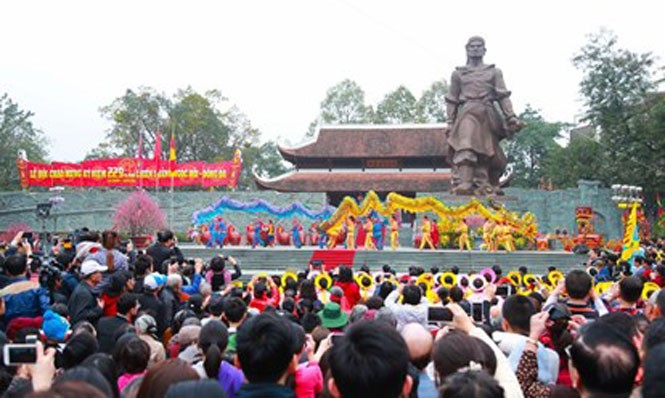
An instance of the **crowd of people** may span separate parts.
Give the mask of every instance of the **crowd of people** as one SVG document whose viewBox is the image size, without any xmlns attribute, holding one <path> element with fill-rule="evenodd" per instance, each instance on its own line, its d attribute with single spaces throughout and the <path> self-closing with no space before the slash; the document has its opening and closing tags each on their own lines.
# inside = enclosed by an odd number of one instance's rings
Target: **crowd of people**
<svg viewBox="0 0 665 398">
<path fill-rule="evenodd" d="M 18 234 L 0 259 L 0 343 L 4 348 L 23 343 L 35 348 L 34 360 L 13 360 L 10 350 L 3 350 L 3 364 L 0 368 L 0 389 L 6 397 L 240 397 L 442 397 L 447 398 L 662 397 L 665 380 L 665 295 L 661 290 L 665 241 L 645 242 L 644 255 L 631 264 L 621 263 L 613 253 L 591 251 L 587 266 L 564 273 L 554 269 L 545 275 L 531 275 L 526 267 L 507 273 L 497 265 L 477 273 L 463 274 L 455 267 L 443 269 L 412 266 L 402 275 L 387 265 L 354 269 L 343 265 L 331 269 L 317 261 L 294 273 L 245 275 L 234 257 L 216 256 L 208 261 L 184 258 L 170 230 L 159 231 L 155 244 L 144 252 L 120 247 L 120 238 L 114 231 L 81 231 L 74 239 L 63 239 L 48 253 L 33 253 L 32 245 Z"/>
</svg>

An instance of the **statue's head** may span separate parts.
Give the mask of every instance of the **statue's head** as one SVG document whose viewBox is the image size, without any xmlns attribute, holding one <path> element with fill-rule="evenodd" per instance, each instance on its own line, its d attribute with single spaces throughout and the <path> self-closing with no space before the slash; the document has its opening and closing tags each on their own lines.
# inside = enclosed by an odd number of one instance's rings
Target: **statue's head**
<svg viewBox="0 0 665 398">
<path fill-rule="evenodd" d="M 474 36 L 468 39 L 466 46 L 467 54 L 467 58 L 472 58 L 483 57 L 486 52 L 485 41 L 482 37 L 478 36 Z"/>
</svg>

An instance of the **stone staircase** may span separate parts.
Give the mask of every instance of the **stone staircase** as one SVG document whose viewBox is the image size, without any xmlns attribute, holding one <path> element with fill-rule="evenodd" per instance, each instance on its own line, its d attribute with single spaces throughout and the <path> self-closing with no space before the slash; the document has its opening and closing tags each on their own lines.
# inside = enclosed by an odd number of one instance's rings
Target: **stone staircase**
<svg viewBox="0 0 665 398">
<path fill-rule="evenodd" d="M 477 271 L 498 264 L 507 272 L 525 265 L 530 273 L 545 274 L 549 266 L 553 266 L 564 272 L 576 268 L 581 268 L 586 256 L 560 251 L 551 251 L 545 252 L 527 251 L 488 253 L 483 251 L 461 252 L 454 250 L 421 251 L 408 248 L 402 248 L 397 250 L 372 251 L 356 250 L 352 266 L 358 268 L 366 263 L 372 271 L 380 269 L 383 264 L 389 264 L 398 272 L 407 272 L 409 266 L 421 266 L 426 269 L 435 266 L 443 270 L 456 265 L 462 272 Z M 234 257 L 240 262 L 244 275 L 243 280 L 248 280 L 253 274 L 261 272 L 274 273 L 281 273 L 287 270 L 304 269 L 317 250 L 313 247 L 304 247 L 300 249 L 289 247 L 262 248 L 240 247 L 231 247 L 222 249 L 206 248 L 201 246 L 181 245 L 181 250 L 186 258 L 202 258 L 206 260 L 220 254 Z M 345 249 L 330 250 L 318 251 L 317 258 L 328 258 L 333 259 Z"/>
</svg>

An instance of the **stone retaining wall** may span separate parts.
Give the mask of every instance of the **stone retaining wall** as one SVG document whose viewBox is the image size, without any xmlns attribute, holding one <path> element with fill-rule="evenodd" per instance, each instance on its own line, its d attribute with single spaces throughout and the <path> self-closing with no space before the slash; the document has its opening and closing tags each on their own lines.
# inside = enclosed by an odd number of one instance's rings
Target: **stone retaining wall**
<svg viewBox="0 0 665 398">
<path fill-rule="evenodd" d="M 5 230 L 9 224 L 17 222 L 29 223 L 34 230 L 67 231 L 85 226 L 95 229 L 104 229 L 112 226 L 111 216 L 116 205 L 129 195 L 127 190 L 67 189 L 57 194 L 66 200 L 52 211 L 52 216 L 44 222 L 37 218 L 35 212 L 36 205 L 47 201 L 53 195 L 48 192 L 0 192 L 0 230 Z M 531 211 L 537 216 L 540 232 L 552 232 L 556 229 L 566 229 L 570 232 L 576 231 L 575 210 L 576 206 L 591 206 L 596 214 L 594 222 L 597 231 L 609 238 L 616 238 L 621 236 L 621 214 L 611 199 L 611 190 L 601 187 L 597 182 L 581 181 L 578 188 L 553 191 L 507 189 L 505 197 L 499 198 L 510 210 L 520 212 Z M 171 219 L 171 193 L 163 192 L 149 192 L 165 210 L 171 228 L 177 231 L 184 231 L 190 226 L 192 213 L 208 206 L 224 195 L 243 201 L 263 199 L 279 206 L 287 205 L 299 200 L 314 210 L 320 210 L 327 200 L 324 193 L 304 193 L 292 194 L 261 191 L 239 192 L 220 192 L 208 191 L 174 192 L 173 197 L 173 215 Z M 226 216 L 240 229 L 257 216 L 233 212 Z M 465 203 L 468 199 L 436 193 L 446 204 L 457 205 Z M 403 238 L 407 245 L 411 234 L 405 231 Z M 284 220 L 283 224 L 290 227 L 290 220 Z"/>
</svg>

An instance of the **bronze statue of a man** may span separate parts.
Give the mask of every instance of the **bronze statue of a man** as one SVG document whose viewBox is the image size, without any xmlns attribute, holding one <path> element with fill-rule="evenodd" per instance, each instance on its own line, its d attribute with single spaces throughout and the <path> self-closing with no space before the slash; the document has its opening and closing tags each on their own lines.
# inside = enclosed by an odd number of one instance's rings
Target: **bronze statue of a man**
<svg viewBox="0 0 665 398">
<path fill-rule="evenodd" d="M 453 168 L 453 192 L 459 195 L 487 195 L 501 193 L 499 179 L 506 169 L 507 160 L 498 143 L 505 138 L 510 138 L 524 126 L 514 113 L 510 99 L 510 92 L 506 89 L 501 70 L 493 65 L 483 64 L 483 58 L 486 52 L 484 38 L 474 36 L 466 43 L 467 65 L 456 68 L 452 75 L 448 94 L 446 100 L 449 127 L 447 141 L 449 148 L 449 160 Z"/>
</svg>

